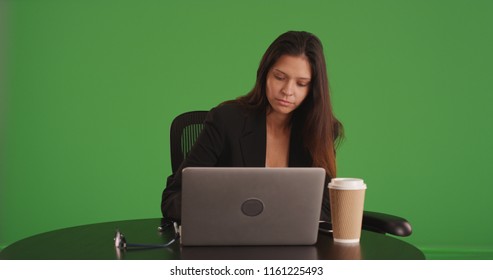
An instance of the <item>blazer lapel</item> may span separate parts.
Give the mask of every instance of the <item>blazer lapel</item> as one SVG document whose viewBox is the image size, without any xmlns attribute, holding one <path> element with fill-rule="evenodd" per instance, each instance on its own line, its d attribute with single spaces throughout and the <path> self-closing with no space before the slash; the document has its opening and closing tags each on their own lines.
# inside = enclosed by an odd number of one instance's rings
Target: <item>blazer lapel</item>
<svg viewBox="0 0 493 280">
<path fill-rule="evenodd" d="M 243 159 L 243 163 L 245 167 L 265 167 L 266 147 L 266 118 L 264 109 L 263 110 L 250 112 L 246 115 L 245 119 L 245 123 L 242 136 L 241 135 L 240 142 Z"/>
<path fill-rule="evenodd" d="M 297 119 L 293 119 L 291 131 L 289 153 L 289 167 L 308 167 L 312 166 L 312 161 L 309 153 L 307 149 L 303 146 L 302 132 L 303 124 L 299 121 Z"/>
</svg>

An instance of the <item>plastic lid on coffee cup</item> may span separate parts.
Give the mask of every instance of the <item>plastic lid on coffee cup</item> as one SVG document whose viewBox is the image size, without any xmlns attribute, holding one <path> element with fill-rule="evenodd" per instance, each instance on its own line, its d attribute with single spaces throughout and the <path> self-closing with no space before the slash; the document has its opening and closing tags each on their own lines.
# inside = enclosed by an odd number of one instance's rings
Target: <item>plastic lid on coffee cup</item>
<svg viewBox="0 0 493 280">
<path fill-rule="evenodd" d="M 367 187 L 363 180 L 364 179 L 354 178 L 333 178 L 329 184 L 328 187 L 332 189 L 349 190 L 355 190 L 366 189 Z"/>
</svg>

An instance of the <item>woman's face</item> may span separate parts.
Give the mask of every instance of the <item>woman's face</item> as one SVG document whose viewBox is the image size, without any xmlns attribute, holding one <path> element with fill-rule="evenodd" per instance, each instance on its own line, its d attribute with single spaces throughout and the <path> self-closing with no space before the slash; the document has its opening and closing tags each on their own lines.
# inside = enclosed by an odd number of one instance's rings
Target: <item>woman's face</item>
<svg viewBox="0 0 493 280">
<path fill-rule="evenodd" d="M 311 77 L 311 68 L 308 59 L 304 56 L 298 56 L 282 55 L 276 62 L 269 71 L 267 75 L 266 86 L 266 95 L 273 111 L 282 114 L 290 114 L 300 105 L 309 93 Z"/>
</svg>

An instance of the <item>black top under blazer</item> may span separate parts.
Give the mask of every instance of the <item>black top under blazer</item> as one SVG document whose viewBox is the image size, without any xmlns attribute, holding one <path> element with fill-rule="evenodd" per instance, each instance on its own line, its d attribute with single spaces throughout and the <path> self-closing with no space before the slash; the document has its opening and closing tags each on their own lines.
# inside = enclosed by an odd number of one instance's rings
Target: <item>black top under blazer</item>
<svg viewBox="0 0 493 280">
<path fill-rule="evenodd" d="M 167 178 L 167 185 L 162 195 L 161 211 L 164 217 L 177 221 L 181 221 L 181 188 L 182 170 L 186 167 L 265 167 L 266 151 L 266 110 L 250 110 L 235 102 L 220 105 L 209 112 L 205 119 L 203 129 L 186 158 L 176 172 Z M 297 122 L 293 115 L 289 151 L 289 167 L 312 167 L 312 159 L 307 149 L 303 147 L 301 131 L 302 124 Z M 330 208 L 328 192 L 324 186 L 321 220 L 330 221 Z M 331 178 L 326 176 L 325 187 Z"/>
</svg>

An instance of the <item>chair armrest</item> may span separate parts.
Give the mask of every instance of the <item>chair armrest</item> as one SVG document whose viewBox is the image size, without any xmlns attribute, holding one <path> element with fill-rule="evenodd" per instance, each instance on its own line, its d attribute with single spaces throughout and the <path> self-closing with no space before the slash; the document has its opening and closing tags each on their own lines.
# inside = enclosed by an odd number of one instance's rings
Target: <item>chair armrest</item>
<svg viewBox="0 0 493 280">
<path fill-rule="evenodd" d="M 385 234 L 388 233 L 394 235 L 403 237 L 408 236 L 412 234 L 412 229 L 410 223 L 406 219 L 399 217 L 382 213 L 366 211 L 364 211 L 362 225 L 363 229 Z"/>
</svg>

